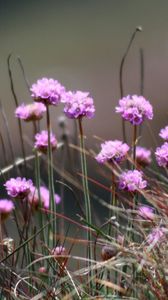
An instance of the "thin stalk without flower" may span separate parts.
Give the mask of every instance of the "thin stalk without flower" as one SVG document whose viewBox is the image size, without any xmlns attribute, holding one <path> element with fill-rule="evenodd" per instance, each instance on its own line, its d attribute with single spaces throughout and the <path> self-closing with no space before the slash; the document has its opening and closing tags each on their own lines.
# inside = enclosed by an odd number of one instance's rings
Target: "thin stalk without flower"
<svg viewBox="0 0 168 300">
<path fill-rule="evenodd" d="M 119 78 L 120 92 L 121 98 L 122 98 L 124 94 L 123 85 L 123 69 L 125 61 L 130 49 L 133 42 L 136 36 L 137 32 L 141 32 L 142 30 L 143 29 L 139 26 L 140 27 L 136 27 L 136 28 L 131 36 L 131 38 L 124 54 L 121 60 L 121 62 L 119 72 Z M 125 124 L 125 120 L 123 118 L 122 121 L 122 127 L 123 139 L 125 143 L 127 140 Z"/>
</svg>

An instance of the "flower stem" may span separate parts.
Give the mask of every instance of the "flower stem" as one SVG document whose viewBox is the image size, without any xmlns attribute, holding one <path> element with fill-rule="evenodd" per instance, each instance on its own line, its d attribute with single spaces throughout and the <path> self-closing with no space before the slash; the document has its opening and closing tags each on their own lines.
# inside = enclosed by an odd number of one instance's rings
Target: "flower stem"
<svg viewBox="0 0 168 300">
<path fill-rule="evenodd" d="M 113 171 L 113 169 L 112 170 L 112 175 L 111 190 L 111 204 L 112 206 L 116 206 L 117 205 L 116 200 L 116 192 L 115 179 L 115 175 Z M 110 221 L 109 226 L 108 232 L 109 236 L 113 233 L 110 231 L 112 231 L 111 229 L 112 225 L 111 227 L 111 223 Z M 113 214 L 112 211 L 112 209 L 110 209 L 109 214 L 109 220 L 110 220 Z M 113 164 L 112 167 L 113 168 Z"/>
<path fill-rule="evenodd" d="M 84 138 L 82 124 L 82 118 L 79 118 L 78 121 L 79 130 L 80 140 L 80 153 L 81 159 L 82 175 L 83 173 L 82 180 L 84 194 L 85 206 L 86 221 L 89 225 L 90 224 L 92 223 L 91 216 L 91 208 L 89 190 L 87 176 L 87 168 L 85 151 Z M 91 270 L 91 261 L 93 258 L 93 256 L 91 244 L 91 231 L 89 230 L 87 231 L 88 249 L 88 266 Z M 90 270 L 90 275 L 92 279 L 93 276 L 93 272 L 94 271 Z M 90 281 L 90 289 L 92 286 L 92 281 Z"/>
<path fill-rule="evenodd" d="M 41 195 L 40 190 L 40 181 L 41 183 L 40 176 L 40 159 L 38 153 L 39 152 L 35 149 L 34 148 L 35 158 L 35 179 L 36 185 L 38 196 L 40 207 L 42 207 Z M 44 224 L 44 217 L 42 213 L 40 212 L 38 212 L 39 225 L 41 229 L 42 228 Z M 41 237 L 43 241 L 47 244 L 47 237 L 44 231 L 41 232 Z M 33 123 L 34 132 L 34 136 L 36 135 L 37 131 L 37 124 L 35 120 Z M 34 194 L 36 192 L 35 190 Z"/>
<path fill-rule="evenodd" d="M 50 106 L 46 105 L 46 112 L 47 122 L 48 140 L 48 149 L 47 153 L 48 159 L 48 176 L 49 190 L 50 196 L 49 209 L 54 212 L 56 213 L 56 208 L 54 195 L 55 195 L 54 187 L 53 168 L 53 161 L 51 143 L 50 139 L 51 129 L 51 125 L 50 118 L 49 107 Z M 49 232 L 49 237 L 48 235 L 49 241 L 49 245 L 53 247 L 55 247 L 55 238 L 57 230 L 56 229 L 56 217 L 52 224 L 50 229 L 52 232 L 52 235 L 53 243 L 50 243 L 50 234 L 51 232 Z M 50 218 L 51 220 L 51 215 Z"/>
<path fill-rule="evenodd" d="M 133 169 L 137 168 L 136 167 L 136 146 L 137 132 L 137 125 L 134 125 L 133 130 Z"/>
</svg>

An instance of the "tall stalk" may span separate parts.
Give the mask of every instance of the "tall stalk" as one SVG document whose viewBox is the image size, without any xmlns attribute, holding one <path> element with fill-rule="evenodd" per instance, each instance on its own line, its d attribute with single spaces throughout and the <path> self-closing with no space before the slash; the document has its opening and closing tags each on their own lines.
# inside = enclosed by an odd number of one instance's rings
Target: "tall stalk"
<svg viewBox="0 0 168 300">
<path fill-rule="evenodd" d="M 140 27 L 136 27 L 136 28 L 131 36 L 131 38 L 124 54 L 121 60 L 119 72 L 119 79 L 120 91 L 120 95 L 122 99 L 124 95 L 123 82 L 123 72 L 124 64 L 130 49 L 133 42 L 136 36 L 137 32 L 141 32 L 142 30 L 142 28 Z M 125 120 L 123 118 L 122 121 L 122 127 L 123 139 L 125 143 L 127 140 L 125 124 Z"/>
<path fill-rule="evenodd" d="M 47 153 L 48 161 L 48 176 L 49 192 L 50 196 L 49 197 L 50 201 L 49 202 L 49 209 L 54 212 L 56 213 L 56 207 L 54 195 L 55 195 L 54 186 L 53 167 L 53 160 L 51 144 L 50 138 L 51 130 L 51 125 L 50 118 L 49 107 L 50 106 L 46 105 L 46 119 L 47 123 L 48 141 L 48 149 Z M 51 226 L 50 230 L 51 228 L 52 233 L 53 243 L 50 243 L 50 234 L 51 232 L 49 232 L 49 237 L 48 235 L 49 241 L 49 245 L 55 247 L 56 233 L 57 232 L 56 227 L 56 217 Z M 50 219 L 51 221 L 51 217 L 50 215 Z"/>
<path fill-rule="evenodd" d="M 82 175 L 83 173 L 82 180 L 83 188 L 85 204 L 85 208 L 86 220 L 88 224 L 92 224 L 91 212 L 91 208 L 89 190 L 87 176 L 87 168 L 85 150 L 84 139 L 82 123 L 82 118 L 79 118 L 78 121 L 79 130 L 80 142 L 80 151 L 81 161 Z M 91 243 L 92 238 L 91 237 L 91 232 L 89 228 L 88 228 L 87 232 L 88 250 L 88 265 L 90 269 L 91 269 L 91 261 L 93 259 L 93 255 Z M 93 271 L 91 270 L 90 273 L 92 279 L 93 273 Z M 90 287 L 92 287 L 92 283 L 90 283 Z"/>
<path fill-rule="evenodd" d="M 11 54 L 10 54 L 7 59 L 8 73 L 10 81 L 10 86 L 13 97 L 14 98 L 15 106 L 18 107 L 19 103 L 18 105 L 18 101 L 15 91 L 14 86 L 12 73 L 10 64 Z M 21 143 L 21 147 L 24 163 L 25 171 L 27 172 L 26 156 L 24 142 L 23 137 L 23 133 L 22 126 L 20 118 L 18 118 L 17 122 L 18 120 L 19 134 Z"/>
<path fill-rule="evenodd" d="M 41 182 L 40 167 L 40 160 L 37 149 L 34 149 L 35 155 L 35 179 L 36 185 L 38 196 L 40 207 L 42 206 L 41 196 L 40 189 Z M 44 218 L 42 213 L 40 212 L 38 213 L 39 221 L 40 228 L 42 228 L 44 224 Z M 44 231 L 41 232 L 41 237 L 44 242 L 47 243 L 46 235 Z M 37 124 L 35 120 L 33 123 L 34 132 L 34 136 L 36 135 L 37 131 Z M 34 194 L 36 192 L 35 190 Z"/>
</svg>

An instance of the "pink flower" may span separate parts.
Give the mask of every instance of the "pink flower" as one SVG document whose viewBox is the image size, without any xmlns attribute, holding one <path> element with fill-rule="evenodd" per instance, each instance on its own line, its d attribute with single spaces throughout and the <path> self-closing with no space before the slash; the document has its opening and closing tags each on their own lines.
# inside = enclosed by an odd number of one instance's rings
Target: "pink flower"
<svg viewBox="0 0 168 300">
<path fill-rule="evenodd" d="M 30 90 L 32 92 L 32 96 L 36 102 L 42 102 L 46 105 L 58 105 L 60 102 L 62 97 L 65 92 L 65 87 L 60 84 L 57 80 L 45 78 L 44 78 L 37 80 L 37 82 L 33 84 Z"/>
<path fill-rule="evenodd" d="M 28 195 L 30 191 L 32 186 L 33 186 L 32 180 L 26 180 L 26 178 L 22 178 L 18 177 L 16 178 L 12 178 L 5 183 L 4 185 L 6 188 L 8 195 L 12 197 L 13 198 L 18 198 L 23 199 Z"/>
<path fill-rule="evenodd" d="M 39 268 L 38 271 L 39 273 L 43 274 L 47 274 L 47 270 L 46 267 L 43 266 Z"/>
<path fill-rule="evenodd" d="M 166 141 L 168 141 L 168 126 L 166 126 L 166 127 L 160 130 L 159 136 Z"/>
<path fill-rule="evenodd" d="M 46 187 L 42 186 L 40 188 L 40 199 L 39 198 L 38 192 L 37 188 L 33 186 L 31 189 L 31 191 L 28 196 L 28 199 L 29 203 L 37 208 L 40 204 L 40 202 L 41 200 L 41 204 L 45 209 L 49 209 L 49 201 L 50 197 L 49 195 L 49 191 Z M 58 204 L 60 203 L 61 199 L 59 195 L 57 194 L 55 194 L 55 203 Z"/>
<path fill-rule="evenodd" d="M 52 254 L 56 256 L 59 255 L 64 255 L 66 250 L 65 251 L 65 247 L 61 246 L 59 246 L 55 247 L 52 251 Z"/>
<path fill-rule="evenodd" d="M 161 147 L 157 147 L 155 153 L 156 158 L 158 165 L 164 167 L 168 167 L 168 144 L 166 141 Z"/>
<path fill-rule="evenodd" d="M 151 160 L 151 151 L 143 147 L 137 146 L 136 149 L 136 160 L 139 165 L 143 167 L 148 166 L 151 162 L 152 158 Z"/>
<path fill-rule="evenodd" d="M 147 242 L 150 246 L 154 247 L 157 243 L 158 244 L 164 240 L 166 231 L 164 227 L 157 227 L 155 228 L 154 228 L 150 234 L 149 234 L 147 238 Z"/>
<path fill-rule="evenodd" d="M 132 192 L 143 189 L 147 186 L 147 181 L 145 180 L 143 180 L 142 172 L 141 172 L 137 170 L 130 170 L 122 173 L 119 178 L 119 189 L 120 189 Z"/>
<path fill-rule="evenodd" d="M 145 119 L 147 119 L 151 120 L 153 117 L 153 110 L 152 106 L 148 100 L 146 100 L 143 96 L 131 95 L 133 96 L 129 95 L 119 100 L 119 106 L 116 107 L 116 112 L 121 114 L 121 115 L 124 119 L 129 121 L 130 123 L 134 125 L 138 125 L 142 123 Z"/>
<path fill-rule="evenodd" d="M 111 162 L 115 162 L 119 163 L 126 158 L 126 156 L 129 150 L 129 146 L 127 144 L 117 140 L 113 140 L 115 141 L 106 141 L 106 142 L 101 144 L 101 150 L 99 154 L 95 157 L 98 162 L 100 163 Z"/>
<path fill-rule="evenodd" d="M 154 220 L 155 217 L 154 210 L 152 207 L 146 206 L 140 206 L 138 210 L 139 217 L 140 215 L 143 219 L 148 220 Z"/>
<path fill-rule="evenodd" d="M 73 92 L 69 91 L 64 96 L 62 100 L 63 103 L 65 103 L 64 110 L 65 115 L 69 118 L 75 119 L 83 117 L 92 118 L 94 117 L 95 111 L 94 103 L 92 98 L 90 97 L 88 92 L 84 92 L 80 91 Z"/>
<path fill-rule="evenodd" d="M 27 105 L 23 104 L 22 104 L 16 108 L 15 113 L 16 117 L 22 119 L 26 121 L 33 121 L 40 120 L 43 116 L 43 115 L 46 110 L 46 108 L 44 104 L 42 103 L 34 103 L 30 104 Z"/>
<path fill-rule="evenodd" d="M 7 218 L 9 214 L 13 211 L 14 207 L 14 205 L 12 201 L 5 199 L 1 199 L 0 202 L 0 211 L 1 219 L 3 219 L 3 220 Z"/>
<path fill-rule="evenodd" d="M 36 134 L 35 137 L 35 142 L 34 147 L 39 151 L 45 154 L 46 152 L 47 154 L 48 144 L 48 132 L 44 130 L 42 131 L 41 132 Z M 52 133 L 50 133 L 50 139 L 51 149 L 53 150 L 55 149 L 57 145 L 57 141 L 55 135 Z"/>
</svg>

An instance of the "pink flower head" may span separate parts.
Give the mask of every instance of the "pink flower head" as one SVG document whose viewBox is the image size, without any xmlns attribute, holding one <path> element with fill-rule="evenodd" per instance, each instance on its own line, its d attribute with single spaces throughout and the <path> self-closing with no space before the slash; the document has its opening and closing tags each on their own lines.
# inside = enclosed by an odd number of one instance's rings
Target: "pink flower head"
<svg viewBox="0 0 168 300">
<path fill-rule="evenodd" d="M 151 151 L 143 147 L 137 146 L 136 149 L 136 160 L 139 165 L 144 167 L 150 164 L 151 162 Z"/>
<path fill-rule="evenodd" d="M 59 246 L 55 247 L 52 251 L 52 254 L 56 256 L 59 255 L 64 255 L 66 250 L 65 251 L 65 247 L 61 246 Z"/>
<path fill-rule="evenodd" d="M 165 233 L 166 231 L 164 227 L 156 227 L 156 229 L 155 227 L 149 235 L 148 235 L 147 239 L 147 243 L 153 247 L 157 244 L 163 241 L 165 237 Z"/>
<path fill-rule="evenodd" d="M 39 198 L 38 192 L 37 188 L 33 186 L 31 189 L 31 191 L 28 196 L 28 200 L 30 204 L 37 208 L 40 204 L 40 202 L 41 200 L 41 204 L 45 209 L 49 209 L 49 201 L 50 197 L 49 195 L 49 191 L 46 187 L 42 186 L 40 188 L 40 199 Z M 58 204 L 60 203 L 61 199 L 61 197 L 57 194 L 55 194 L 55 203 Z"/>
<path fill-rule="evenodd" d="M 16 117 L 22 119 L 26 121 L 33 121 L 40 120 L 43 116 L 43 115 L 46 110 L 46 108 L 44 104 L 42 103 L 34 103 L 26 105 L 24 103 L 22 104 L 16 108 L 15 113 Z"/>
<path fill-rule="evenodd" d="M 1 199 L 0 202 L 0 214 L 2 219 L 6 219 L 10 213 L 11 213 L 14 208 L 14 205 L 12 201 L 5 199 Z"/>
<path fill-rule="evenodd" d="M 154 210 L 152 207 L 146 206 L 140 206 L 138 210 L 138 215 L 144 219 L 147 220 L 154 220 L 155 217 Z"/>
<path fill-rule="evenodd" d="M 42 131 L 41 132 L 36 134 L 35 137 L 35 142 L 34 147 L 39 151 L 43 153 L 47 153 L 48 145 L 48 132 L 44 130 Z M 53 150 L 55 149 L 57 145 L 57 141 L 55 135 L 52 133 L 50 133 L 50 139 L 51 149 Z"/>
<path fill-rule="evenodd" d="M 155 153 L 156 158 L 158 165 L 164 167 L 168 167 L 168 144 L 166 141 L 161 147 L 157 147 Z"/>
<path fill-rule="evenodd" d="M 113 140 L 115 141 L 105 141 L 105 143 L 102 143 L 101 146 L 101 150 L 99 154 L 95 157 L 98 162 L 100 163 L 111 162 L 115 162 L 120 163 L 126 156 L 129 150 L 129 146 L 125 143 L 122 142 L 118 140 Z"/>
<path fill-rule="evenodd" d="M 12 198 L 16 198 L 23 199 L 28 195 L 30 191 L 32 186 L 33 186 L 32 180 L 26 180 L 26 178 L 22 178 L 18 177 L 16 178 L 12 178 L 5 183 L 4 185 L 6 188 L 8 195 L 12 197 Z"/>
<path fill-rule="evenodd" d="M 87 92 L 78 91 L 74 92 L 68 91 L 64 96 L 62 100 L 63 103 L 65 103 L 64 110 L 65 115 L 69 118 L 75 119 L 83 117 L 92 118 L 94 117 L 95 112 L 95 108 L 93 100 L 89 95 L 89 93 Z"/>
<path fill-rule="evenodd" d="M 160 130 L 159 136 L 166 141 L 168 141 L 168 126 L 166 126 L 166 127 Z"/>
<path fill-rule="evenodd" d="M 57 80 L 45 78 L 43 78 L 38 80 L 37 81 L 37 82 L 33 84 L 30 90 L 32 92 L 32 96 L 36 102 L 42 102 L 46 105 L 58 105 L 60 102 L 62 97 L 65 92 L 65 89 Z"/>
<path fill-rule="evenodd" d="M 119 187 L 120 189 L 132 192 L 143 189 L 147 186 L 147 181 L 145 180 L 143 180 L 142 174 L 143 173 L 137 170 L 128 170 L 130 171 L 126 171 L 121 174 L 119 180 Z"/>
<path fill-rule="evenodd" d="M 146 100 L 143 96 L 131 95 L 133 96 L 129 95 L 119 100 L 119 106 L 116 107 L 116 112 L 121 114 L 121 115 L 124 119 L 129 121 L 130 123 L 134 125 L 138 125 L 142 123 L 145 119 L 150 119 L 150 121 L 153 117 L 153 110 L 152 106 L 148 100 Z"/>
<path fill-rule="evenodd" d="M 47 274 L 47 270 L 46 267 L 42 266 L 38 269 L 38 272 L 42 274 Z"/>
</svg>

